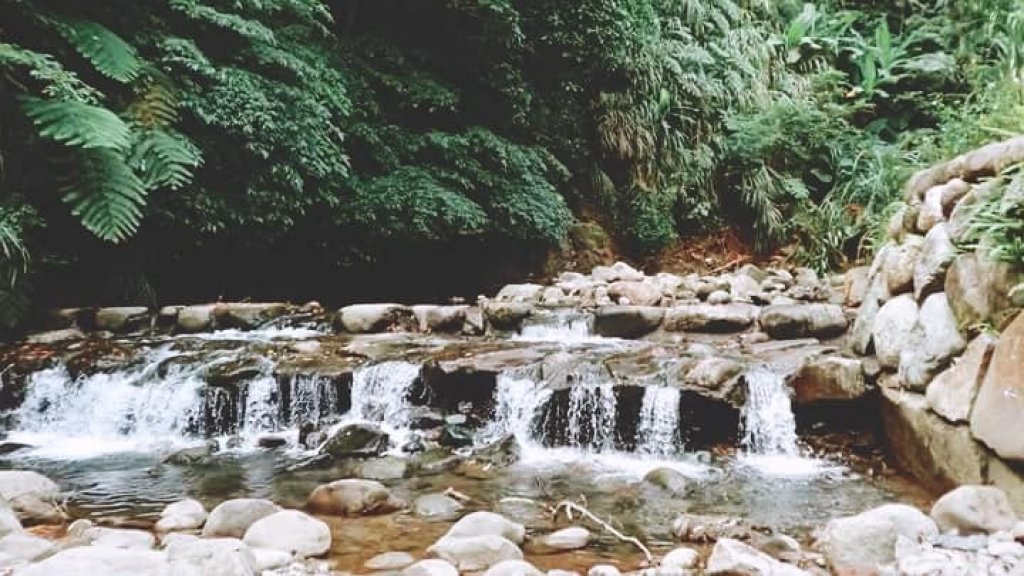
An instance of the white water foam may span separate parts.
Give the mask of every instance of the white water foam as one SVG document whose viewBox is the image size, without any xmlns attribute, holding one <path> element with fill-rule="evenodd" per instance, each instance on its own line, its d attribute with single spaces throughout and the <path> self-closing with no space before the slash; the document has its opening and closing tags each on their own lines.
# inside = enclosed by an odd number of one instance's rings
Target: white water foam
<svg viewBox="0 0 1024 576">
<path fill-rule="evenodd" d="M 571 447 L 588 449 L 596 452 L 613 450 L 614 446 L 617 409 L 617 405 L 612 381 L 591 382 L 587 377 L 584 381 L 572 386 L 569 393 L 568 424 L 568 442 Z"/>
<path fill-rule="evenodd" d="M 409 392 L 420 372 L 420 365 L 402 361 L 388 361 L 359 367 L 354 373 L 351 394 L 351 408 L 337 425 L 327 434 L 328 439 L 338 430 L 347 425 L 355 423 L 370 423 L 378 426 L 389 435 L 392 449 L 402 446 L 411 435 L 408 427 L 411 406 L 408 399 Z"/>
<path fill-rule="evenodd" d="M 516 336 L 512 337 L 514 341 L 537 342 L 549 342 L 567 344 L 613 344 L 619 342 L 619 339 L 608 338 L 592 334 L 592 317 L 573 311 L 555 311 L 531 317 Z"/>
<path fill-rule="evenodd" d="M 276 340 L 302 340 L 324 336 L 324 333 L 312 329 L 296 327 L 268 327 L 252 330 L 229 329 L 178 335 L 173 338 L 180 339 L 190 339 L 210 341 L 266 342 Z"/>
<path fill-rule="evenodd" d="M 679 407 L 681 394 L 679 389 L 670 387 L 648 386 L 644 392 L 637 427 L 637 453 L 650 456 L 670 456 L 680 452 L 679 423 Z"/>
</svg>

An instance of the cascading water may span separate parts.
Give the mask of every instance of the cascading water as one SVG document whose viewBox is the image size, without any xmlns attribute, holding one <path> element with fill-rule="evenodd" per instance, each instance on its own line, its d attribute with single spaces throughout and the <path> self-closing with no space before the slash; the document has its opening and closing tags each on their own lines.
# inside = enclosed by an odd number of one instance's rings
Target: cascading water
<svg viewBox="0 0 1024 576">
<path fill-rule="evenodd" d="M 295 375 L 287 383 L 288 401 L 284 411 L 288 422 L 294 426 L 306 422 L 317 423 L 323 418 L 337 413 L 341 403 L 338 389 L 332 380 L 319 376 Z"/>
<path fill-rule="evenodd" d="M 788 391 L 783 376 L 765 368 L 756 368 L 747 372 L 745 378 L 747 385 L 747 400 L 742 412 L 743 432 L 742 444 L 751 454 L 771 456 L 799 456 L 795 420 Z"/>
<path fill-rule="evenodd" d="M 679 425 L 681 392 L 677 388 L 657 386 L 650 386 L 645 389 L 641 405 L 637 430 L 637 452 L 644 455 L 661 457 L 674 455 L 680 453 L 680 432 Z"/>
<path fill-rule="evenodd" d="M 494 418 L 483 436 L 489 441 L 511 433 L 523 446 L 530 447 L 536 444 L 534 425 L 541 409 L 551 397 L 551 390 L 538 383 L 532 375 L 513 373 L 500 373 L 497 379 L 494 398 Z"/>
<path fill-rule="evenodd" d="M 586 379 L 571 388 L 569 394 L 568 419 L 568 441 L 570 446 L 593 451 L 608 451 L 614 449 L 617 404 L 612 383 L 608 381 L 593 382 Z"/>
<path fill-rule="evenodd" d="M 410 390 L 420 371 L 420 366 L 405 361 L 389 361 L 358 368 L 354 374 L 351 395 L 351 408 L 344 418 L 349 421 L 373 422 L 387 428 L 398 429 L 407 427 L 410 407 L 408 396 Z"/>
<path fill-rule="evenodd" d="M 520 334 L 514 337 L 513 340 L 528 341 L 575 343 L 588 342 L 599 338 L 592 335 L 592 318 L 588 315 L 583 315 L 575 311 L 558 311 L 539 315 L 530 319 L 521 329 Z"/>
</svg>

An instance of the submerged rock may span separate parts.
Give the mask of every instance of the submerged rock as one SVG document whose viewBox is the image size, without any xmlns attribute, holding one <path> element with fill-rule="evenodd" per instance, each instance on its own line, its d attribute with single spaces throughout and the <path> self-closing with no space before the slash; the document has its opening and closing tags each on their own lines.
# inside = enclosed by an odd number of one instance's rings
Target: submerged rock
<svg viewBox="0 0 1024 576">
<path fill-rule="evenodd" d="M 433 522 L 450 521 L 456 519 L 462 512 L 465 509 L 461 502 L 443 494 L 429 494 L 417 497 L 413 504 L 413 511 L 416 516 L 429 522 Z"/>
<path fill-rule="evenodd" d="M 211 441 L 199 446 L 185 448 L 172 453 L 162 460 L 164 463 L 182 466 L 192 466 L 204 463 L 207 459 L 218 451 L 219 447 L 215 441 Z"/>
<path fill-rule="evenodd" d="M 545 536 L 541 539 L 541 543 L 546 547 L 555 550 L 573 550 L 583 548 L 589 544 L 592 537 L 590 531 L 582 527 L 574 526 L 559 530 Z"/>
<path fill-rule="evenodd" d="M 522 448 L 519 442 L 514 435 L 509 434 L 473 452 L 472 459 L 481 463 L 497 466 L 509 466 L 519 461 L 522 455 Z"/>
<path fill-rule="evenodd" d="M 342 479 L 316 487 L 307 499 L 307 506 L 315 513 L 348 516 L 389 513 L 402 508 L 405 504 L 400 499 L 393 497 L 388 489 L 378 482 L 358 479 Z"/>
<path fill-rule="evenodd" d="M 675 495 L 685 495 L 689 488 L 690 480 L 680 472 L 674 469 L 665 467 L 661 467 L 653 470 L 645 475 L 644 480 L 647 483 L 670 492 Z"/>
<path fill-rule="evenodd" d="M 328 439 L 320 449 L 320 453 L 329 455 L 334 459 L 375 457 L 383 455 L 387 451 L 390 441 L 388 434 L 377 426 L 371 424 L 357 423 L 344 426 Z"/>
<path fill-rule="evenodd" d="M 283 510 L 278 506 L 269 500 L 259 499 L 240 498 L 225 501 L 213 508 L 207 519 L 202 532 L 203 537 L 225 537 L 242 538 L 249 527 L 257 520 Z"/>
<path fill-rule="evenodd" d="M 264 517 L 253 523 L 246 531 L 243 541 L 250 547 L 265 548 L 287 552 L 298 558 L 321 556 L 329 551 L 332 541 L 330 528 L 325 523 L 299 511 L 293 510 L 284 510 Z"/>
</svg>

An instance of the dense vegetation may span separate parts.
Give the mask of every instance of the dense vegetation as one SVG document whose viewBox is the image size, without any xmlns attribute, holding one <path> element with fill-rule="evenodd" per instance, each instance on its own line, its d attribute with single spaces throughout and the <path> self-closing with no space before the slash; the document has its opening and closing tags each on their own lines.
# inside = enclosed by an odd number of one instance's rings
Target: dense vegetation
<svg viewBox="0 0 1024 576">
<path fill-rule="evenodd" d="M 387 270 L 408 288 L 450 270 L 537 254 L 562 241 L 576 216 L 599 220 L 635 255 L 649 253 L 725 222 L 739 225 L 761 251 L 793 243 L 802 261 L 823 269 L 860 255 L 913 167 L 1024 129 L 1024 10 L 1017 0 L 823 0 L 813 3 L 766 0 L 112 0 L 0 0 L 0 319 L 11 325 L 30 308 L 30 302 L 139 301 L 242 295 L 290 285 L 296 296 L 334 291 L 358 270 Z"/>
</svg>

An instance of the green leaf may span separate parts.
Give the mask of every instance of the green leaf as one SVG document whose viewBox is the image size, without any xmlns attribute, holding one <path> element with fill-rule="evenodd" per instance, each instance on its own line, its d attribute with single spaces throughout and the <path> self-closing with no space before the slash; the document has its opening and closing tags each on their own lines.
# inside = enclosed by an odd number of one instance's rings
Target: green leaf
<svg viewBox="0 0 1024 576">
<path fill-rule="evenodd" d="M 134 79 L 143 67 L 143 62 L 139 57 L 136 50 L 119 36 L 100 24 L 86 20 L 61 20 L 58 27 L 67 40 L 82 56 L 86 58 L 103 74 L 120 82 L 127 83 Z"/>
<path fill-rule="evenodd" d="M 181 134 L 160 129 L 149 129 L 141 132 L 137 137 L 129 157 L 129 164 L 140 177 L 147 190 L 165 186 L 176 191 L 191 182 L 195 170 L 202 162 L 201 152 L 194 144 Z"/>
<path fill-rule="evenodd" d="M 134 173 L 119 152 L 106 149 L 84 150 L 77 176 L 62 186 L 63 201 L 71 206 L 73 214 L 79 217 L 84 227 L 103 240 L 118 243 L 130 237 L 137 229 L 142 217 L 141 209 L 146 203 L 146 191 L 143 183 Z"/>
<path fill-rule="evenodd" d="M 39 135 L 67 145 L 87 149 L 99 149 L 122 150 L 128 147 L 130 140 L 130 129 L 116 114 L 105 108 L 77 101 L 57 100 L 46 100 L 27 97 L 22 99 L 22 108 L 38 129 Z"/>
</svg>

